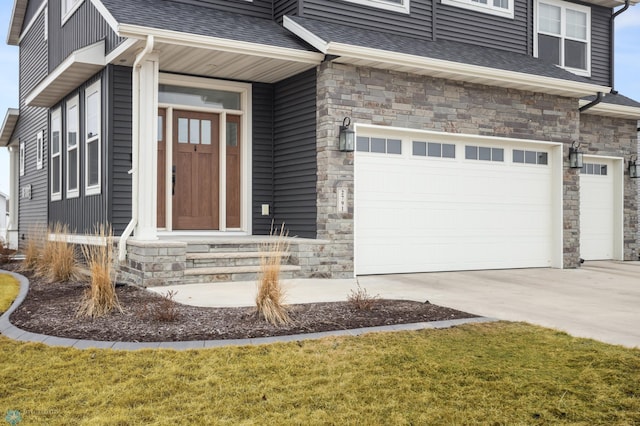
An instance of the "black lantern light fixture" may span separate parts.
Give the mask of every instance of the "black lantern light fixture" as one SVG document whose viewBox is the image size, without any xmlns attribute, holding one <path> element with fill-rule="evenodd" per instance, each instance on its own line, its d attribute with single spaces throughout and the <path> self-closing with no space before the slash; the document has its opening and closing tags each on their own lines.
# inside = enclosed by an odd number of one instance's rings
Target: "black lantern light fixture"
<svg viewBox="0 0 640 426">
<path fill-rule="evenodd" d="M 633 155 L 629 161 L 629 174 L 630 178 L 637 178 L 639 177 L 638 172 L 638 167 L 636 163 L 637 159 L 637 157 Z"/>
<path fill-rule="evenodd" d="M 339 147 L 340 151 L 345 152 L 353 152 L 355 147 L 355 131 L 350 128 L 351 121 L 349 117 L 344 117 L 343 123 L 340 127 L 339 136 Z"/>
<path fill-rule="evenodd" d="M 583 167 L 583 152 L 579 151 L 580 143 L 576 144 L 575 140 L 571 146 L 569 150 L 569 164 L 570 168 L 577 168 L 579 169 Z"/>
</svg>

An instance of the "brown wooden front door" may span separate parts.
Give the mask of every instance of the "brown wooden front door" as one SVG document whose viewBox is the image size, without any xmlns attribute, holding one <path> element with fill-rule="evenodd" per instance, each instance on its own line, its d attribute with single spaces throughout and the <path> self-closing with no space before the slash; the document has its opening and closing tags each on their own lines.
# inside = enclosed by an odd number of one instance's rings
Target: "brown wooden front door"
<svg viewBox="0 0 640 426">
<path fill-rule="evenodd" d="M 172 212 L 173 210 L 173 230 L 219 230 L 219 114 L 192 112 L 175 110 L 173 114 L 173 159 L 174 175 Z"/>
</svg>

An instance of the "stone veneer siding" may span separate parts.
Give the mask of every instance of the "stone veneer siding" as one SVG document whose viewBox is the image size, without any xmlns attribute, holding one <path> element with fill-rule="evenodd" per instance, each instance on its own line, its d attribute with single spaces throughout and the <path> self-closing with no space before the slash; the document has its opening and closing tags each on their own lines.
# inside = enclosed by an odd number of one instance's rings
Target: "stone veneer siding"
<svg viewBox="0 0 640 426">
<path fill-rule="evenodd" d="M 631 121 L 602 118 L 579 113 L 579 99 L 453 81 L 400 72 L 326 62 L 318 67 L 317 91 L 318 217 L 318 238 L 332 242 L 324 246 L 326 256 L 334 261 L 324 265 L 323 272 L 334 278 L 353 276 L 353 206 L 354 154 L 339 152 L 337 145 L 339 128 L 343 117 L 351 117 L 352 122 L 414 129 L 560 142 L 564 144 L 563 209 L 563 242 L 564 268 L 579 267 L 580 222 L 579 170 L 568 168 L 568 154 L 571 143 L 578 140 L 589 146 L 589 153 L 627 157 L 638 144 L 631 136 Z M 635 257 L 636 243 L 631 234 L 638 228 L 635 210 L 637 194 L 628 179 L 624 182 L 629 195 L 625 197 L 625 259 Z M 337 212 L 337 190 L 340 186 L 347 188 L 349 195 L 349 211 L 345 215 Z"/>
<path fill-rule="evenodd" d="M 624 235 L 623 240 L 624 246 L 623 255 L 625 260 L 638 260 L 639 250 L 638 239 L 638 186 L 636 180 L 629 177 L 628 166 L 630 157 L 638 152 L 638 145 L 637 120 L 615 118 L 586 114 L 582 114 L 580 118 L 580 134 L 581 148 L 586 154 L 593 155 L 624 157 L 624 175 L 623 179 L 624 189 Z"/>
</svg>

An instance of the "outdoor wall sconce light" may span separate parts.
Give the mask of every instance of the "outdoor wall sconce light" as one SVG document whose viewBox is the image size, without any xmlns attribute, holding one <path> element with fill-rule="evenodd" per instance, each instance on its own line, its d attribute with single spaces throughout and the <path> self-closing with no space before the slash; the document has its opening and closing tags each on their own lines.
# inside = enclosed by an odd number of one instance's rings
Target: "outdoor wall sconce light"
<svg viewBox="0 0 640 426">
<path fill-rule="evenodd" d="M 579 169 L 583 167 L 583 152 L 579 151 L 580 143 L 576 144 L 575 140 L 571 146 L 569 150 L 569 164 L 570 168 L 577 168 Z"/>
<path fill-rule="evenodd" d="M 632 156 L 629 162 L 629 172 L 630 178 L 638 178 L 638 167 L 636 163 L 636 158 L 638 157 Z"/>
<path fill-rule="evenodd" d="M 351 121 L 349 117 L 344 117 L 343 123 L 340 127 L 339 136 L 339 147 L 340 151 L 345 152 L 353 152 L 355 147 L 355 131 L 350 128 Z"/>
</svg>

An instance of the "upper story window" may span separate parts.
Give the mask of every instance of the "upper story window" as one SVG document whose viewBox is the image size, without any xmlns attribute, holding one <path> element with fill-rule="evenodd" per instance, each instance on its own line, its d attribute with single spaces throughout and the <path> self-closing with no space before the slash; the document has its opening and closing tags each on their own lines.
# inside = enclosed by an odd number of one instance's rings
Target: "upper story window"
<svg viewBox="0 0 640 426">
<path fill-rule="evenodd" d="M 509 18 L 514 18 L 514 0 L 442 0 L 442 4 L 445 4 L 472 10 Z"/>
<path fill-rule="evenodd" d="M 410 9 L 409 6 L 410 0 L 344 0 L 354 3 L 356 3 L 368 6 L 375 7 L 392 11 L 404 13 L 409 13 Z"/>
<path fill-rule="evenodd" d="M 66 168 L 67 170 L 66 183 L 67 199 L 79 196 L 79 172 L 80 168 L 78 151 L 79 143 L 79 125 L 78 96 L 76 96 L 67 102 L 66 109 Z"/>
<path fill-rule="evenodd" d="M 61 20 L 63 24 L 69 19 L 72 14 L 77 10 L 84 0 L 61 0 Z"/>
<path fill-rule="evenodd" d="M 590 76 L 590 53 L 591 49 L 590 42 L 590 7 L 554 0 L 539 0 L 537 4 L 536 33 L 534 49 L 534 54 L 539 58 L 559 66 L 580 75 Z"/>
</svg>

